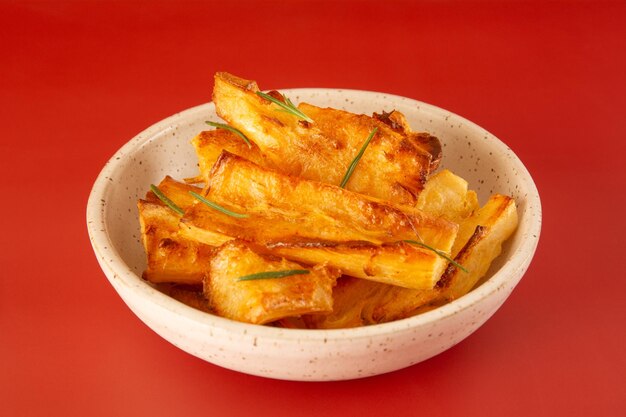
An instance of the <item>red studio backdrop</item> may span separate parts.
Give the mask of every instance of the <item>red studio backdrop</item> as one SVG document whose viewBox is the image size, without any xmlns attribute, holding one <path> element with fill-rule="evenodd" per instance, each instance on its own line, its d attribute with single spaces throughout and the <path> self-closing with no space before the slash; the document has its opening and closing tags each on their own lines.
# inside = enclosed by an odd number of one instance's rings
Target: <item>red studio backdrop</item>
<svg viewBox="0 0 626 417">
<path fill-rule="evenodd" d="M 626 410 L 626 277 L 624 273 L 626 123 L 626 2 L 251 1 L 232 2 L 138 1 L 0 2 L 1 199 L 0 210 L 0 416 L 318 415 L 619 416 Z M 254 79 L 267 88 L 325 87 L 383 91 L 431 103 L 466 117 L 498 136 L 517 153 L 534 177 L 543 201 L 544 219 L 541 241 L 529 271 L 501 309 L 478 331 L 453 348 L 425 362 L 389 374 L 353 381 L 317 383 L 279 381 L 241 374 L 206 363 L 168 344 L 138 320 L 119 298 L 98 266 L 86 232 L 85 209 L 90 188 L 107 159 L 123 144 L 146 127 L 176 112 L 211 100 L 212 75 L 220 69 Z"/>
</svg>

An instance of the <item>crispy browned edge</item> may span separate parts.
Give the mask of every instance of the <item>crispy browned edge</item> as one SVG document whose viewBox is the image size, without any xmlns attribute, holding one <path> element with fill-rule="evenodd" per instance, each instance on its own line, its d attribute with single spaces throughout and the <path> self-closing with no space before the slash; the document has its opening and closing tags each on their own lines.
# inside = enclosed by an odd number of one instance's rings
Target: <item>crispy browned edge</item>
<svg viewBox="0 0 626 417">
<path fill-rule="evenodd" d="M 396 110 L 392 110 L 391 112 L 373 113 L 372 117 L 385 124 L 395 131 L 404 134 L 412 141 L 414 145 L 428 152 L 431 156 L 430 166 L 429 170 L 431 174 L 439 167 L 442 156 L 442 146 L 440 141 L 437 137 L 425 132 L 415 132 L 411 130 L 404 115 Z"/>
</svg>

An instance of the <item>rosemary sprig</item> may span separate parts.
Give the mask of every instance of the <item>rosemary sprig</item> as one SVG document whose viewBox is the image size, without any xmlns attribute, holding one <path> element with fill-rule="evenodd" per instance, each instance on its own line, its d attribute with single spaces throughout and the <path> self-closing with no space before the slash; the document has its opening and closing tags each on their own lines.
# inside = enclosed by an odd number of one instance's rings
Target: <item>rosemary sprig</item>
<svg viewBox="0 0 626 417">
<path fill-rule="evenodd" d="M 421 246 L 434 252 L 441 257 L 445 259 L 456 267 L 460 269 L 466 273 L 470 272 L 464 267 L 460 264 L 448 256 L 443 252 L 426 244 L 425 243 L 413 240 L 404 240 L 404 242 Z"/>
<path fill-rule="evenodd" d="M 239 218 L 246 218 L 250 215 L 237 213 L 229 210 L 212 201 L 211 201 L 200 195 L 192 191 L 188 192 L 195 198 L 210 207 L 232 217 Z"/>
<path fill-rule="evenodd" d="M 229 125 L 221 123 L 208 121 L 204 122 L 210 126 L 215 127 L 219 129 L 222 129 L 227 130 L 237 135 L 243 139 L 250 148 L 252 146 L 250 140 L 246 137 L 244 133 L 237 129 Z"/>
<path fill-rule="evenodd" d="M 181 215 L 184 215 L 184 211 L 170 199 L 157 187 L 153 184 L 151 184 L 150 187 L 151 191 L 164 203 L 171 209 L 177 213 Z"/>
<path fill-rule="evenodd" d="M 370 142 L 376 133 L 379 127 L 375 127 L 371 132 L 357 155 L 353 160 L 350 165 L 346 173 L 339 186 L 342 188 L 344 188 L 361 158 Z"/>
<path fill-rule="evenodd" d="M 259 91 L 255 93 L 261 97 L 274 103 L 282 108 L 276 110 L 288 113 L 308 122 L 313 123 L 313 120 L 301 111 L 292 103 L 290 99 L 283 95 L 285 102 L 283 102 L 275 98 L 268 94 Z"/>
<path fill-rule="evenodd" d="M 311 273 L 309 270 L 302 270 L 293 270 L 271 271 L 263 272 L 242 276 L 237 279 L 237 281 L 248 281 L 253 280 L 268 279 L 281 278 L 294 275 L 302 275 Z"/>
</svg>

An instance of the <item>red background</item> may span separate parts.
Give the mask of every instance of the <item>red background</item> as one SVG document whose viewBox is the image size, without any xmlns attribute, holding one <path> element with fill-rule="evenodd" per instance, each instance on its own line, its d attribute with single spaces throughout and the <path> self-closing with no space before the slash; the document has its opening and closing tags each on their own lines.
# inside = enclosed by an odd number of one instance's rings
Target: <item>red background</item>
<svg viewBox="0 0 626 417">
<path fill-rule="evenodd" d="M 197 415 L 311 415 L 618 416 L 626 409 L 625 217 L 626 3 L 579 2 L 417 3 L 387 1 L 190 3 L 185 2 L 0 2 L 1 203 L 0 230 L 0 414 L 4 416 Z M 536 180 L 544 206 L 544 226 L 538 252 L 526 276 L 499 312 L 470 338 L 431 360 L 397 372 L 368 379 L 333 383 L 301 383 L 269 380 L 225 370 L 184 353 L 158 337 L 132 314 L 107 282 L 90 248 L 84 217 L 89 190 L 104 162 L 124 143 L 147 126 L 178 111 L 210 100 L 213 72 L 223 70 L 258 80 L 263 88 L 336 87 L 384 91 L 432 103 L 469 118 L 505 141 L 522 159 Z"/>
</svg>

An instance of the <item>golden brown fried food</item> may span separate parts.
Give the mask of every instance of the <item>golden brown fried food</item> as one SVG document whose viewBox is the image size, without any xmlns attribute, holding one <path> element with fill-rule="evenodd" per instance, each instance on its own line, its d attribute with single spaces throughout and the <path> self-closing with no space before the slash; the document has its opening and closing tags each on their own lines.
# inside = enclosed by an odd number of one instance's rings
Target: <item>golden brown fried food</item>
<svg viewBox="0 0 626 417">
<path fill-rule="evenodd" d="M 192 143 L 198 157 L 200 176 L 206 181 L 214 164 L 224 149 L 234 154 L 241 156 L 261 166 L 272 167 L 271 163 L 261 152 L 257 146 L 253 143 L 249 146 L 237 135 L 227 130 L 220 129 L 204 131 L 193 138 Z"/>
<path fill-rule="evenodd" d="M 474 213 L 479 208 L 477 194 L 473 191 L 468 189 L 468 185 L 467 181 L 448 170 L 443 170 L 429 177 L 423 190 L 420 194 L 417 201 L 416 208 L 436 217 L 441 217 L 456 223 L 460 223 Z"/>
<path fill-rule="evenodd" d="M 182 221 L 183 236 L 208 244 L 214 244 L 225 236 L 249 240 L 265 245 L 275 253 L 287 258 L 310 264 L 326 262 L 348 274 L 358 277 L 418 289 L 432 288 L 445 268 L 446 261 L 430 250 L 400 242 L 405 239 L 415 240 L 420 239 L 444 252 L 449 251 L 456 235 L 456 224 L 429 216 L 415 209 L 406 208 L 408 213 L 400 209 L 330 185 L 287 176 L 260 167 L 242 158 L 225 152 L 216 164 L 209 180 L 208 199 L 238 213 L 245 213 L 248 218 L 235 218 L 207 206 L 198 204 L 189 209 Z"/>
<path fill-rule="evenodd" d="M 384 123 L 395 131 L 406 135 L 413 145 L 431 155 L 430 167 L 429 171 L 432 173 L 438 168 L 442 157 L 442 148 L 441 143 L 438 138 L 425 132 L 413 132 L 404 114 L 396 110 L 390 112 L 374 113 L 372 117 Z"/>
<path fill-rule="evenodd" d="M 194 204 L 195 204 L 196 200 L 189 192 L 195 192 L 199 193 L 203 190 L 198 187 L 177 181 L 168 175 L 158 184 L 158 189 L 179 207 L 184 210 L 186 210 Z M 146 195 L 146 201 L 163 205 L 165 204 L 150 190 Z"/>
<path fill-rule="evenodd" d="M 331 242 L 285 243 L 279 242 L 265 245 L 273 253 L 297 261 L 312 264 L 326 263 L 340 269 L 344 274 L 359 278 L 406 288 L 419 289 L 433 289 L 447 265 L 446 260 L 430 250 L 404 242 L 400 242 L 377 245 L 366 242 Z"/>
<path fill-rule="evenodd" d="M 438 288 L 427 290 L 413 290 L 350 277 L 341 277 L 333 291 L 334 304 L 332 313 L 327 315 L 303 316 L 308 328 L 325 329 L 357 327 L 367 325 L 383 323 L 408 317 L 418 308 L 436 299 L 440 293 Z"/>
<path fill-rule="evenodd" d="M 259 95 L 256 82 L 217 72 L 213 94 L 218 115 L 253 142 L 249 145 L 234 132 L 222 129 L 201 132 L 192 141 L 199 159 L 200 175 L 187 182 L 206 183 L 202 190 L 165 177 L 158 188 L 184 212 L 183 217 L 151 192 L 138 203 L 143 242 L 149 263 L 143 276 L 163 292 L 192 307 L 240 321 L 290 328 L 343 328 L 383 323 L 416 315 L 442 305 L 469 292 L 483 277 L 518 224 L 514 199 L 495 194 L 482 209 L 465 180 L 447 170 L 432 175 L 442 158 L 442 144 L 432 134 L 413 132 L 405 116 L 397 110 L 369 116 L 302 103 L 297 108 L 279 92 L 271 91 L 268 96 L 293 108 L 284 113 L 279 105 Z M 239 281 L 240 277 L 252 274 L 303 269 L 309 272 L 279 278 L 263 275 L 263 279 Z M 338 186 L 361 148 L 366 150 L 343 189 Z M 219 205 L 215 208 L 197 200 L 190 190 Z M 448 262 L 445 256 L 452 256 L 467 272 Z M 371 133 L 369 147 L 362 146 Z"/>
<path fill-rule="evenodd" d="M 190 208 L 181 221 L 187 225 L 202 229 L 214 230 L 225 235 L 251 240 L 261 243 L 275 242 L 350 241 L 365 241 L 377 244 L 397 242 L 405 239 L 420 240 L 444 252 L 449 251 L 455 238 L 458 226 L 444 219 L 434 217 L 416 209 L 396 206 L 339 188 L 335 186 L 285 175 L 259 166 L 238 156 L 224 152 L 213 168 L 206 197 L 232 211 L 246 214 L 248 218 L 234 218 L 201 204 L 197 204 Z"/>
<path fill-rule="evenodd" d="M 153 283 L 168 282 L 195 284 L 201 283 L 208 264 L 208 257 L 211 247 L 193 240 L 186 239 L 178 235 L 180 215 L 167 206 L 150 191 L 144 200 L 139 200 L 138 206 L 142 240 L 147 256 L 147 267 L 143 274 L 143 278 Z M 200 192 L 198 188 L 175 182 L 171 177 L 167 177 L 159 184 L 159 189 L 163 192 L 181 208 L 187 208 L 193 203 L 193 199 L 187 192 L 192 191 Z"/>
<path fill-rule="evenodd" d="M 372 140 L 352 176 L 346 185 L 347 189 L 398 204 L 414 205 L 418 194 L 422 189 L 430 170 L 432 156 L 419 146 L 403 131 L 395 131 L 385 124 L 374 118 L 366 115 L 360 115 L 337 109 L 316 107 L 302 102 L 298 108 L 311 117 L 324 136 L 330 139 L 341 148 L 335 152 L 335 163 L 339 168 L 336 178 L 326 182 L 333 184 L 339 184 L 347 168 L 373 129 L 378 128 L 377 134 Z"/>
<path fill-rule="evenodd" d="M 299 109 L 309 116 L 312 123 L 280 111 L 277 105 L 257 95 L 259 89 L 256 83 L 222 72 L 216 74 L 213 97 L 218 115 L 240 131 L 257 144 L 262 152 L 281 172 L 307 179 L 333 184 L 340 184 L 350 164 L 374 128 L 378 129 L 360 163 L 346 186 L 349 190 L 400 204 L 413 205 L 431 169 L 432 156 L 403 130 L 397 131 L 378 119 L 334 109 L 324 109 L 301 103 Z M 270 92 L 275 99 L 285 101 L 279 92 Z"/>
<path fill-rule="evenodd" d="M 448 301 L 457 299 L 471 290 L 487 272 L 494 259 L 501 253 L 502 245 L 514 232 L 518 223 L 518 219 L 515 201 L 511 197 L 494 194 L 484 206 L 462 224 L 463 235 L 459 234 L 459 241 L 455 245 L 455 261 L 464 266 L 469 272 L 463 271 L 453 265 L 449 265 L 441 280 L 447 287 L 441 297 Z M 473 230 L 469 238 L 465 238 L 470 230 Z"/>
<path fill-rule="evenodd" d="M 332 309 L 332 289 L 339 274 L 336 270 L 323 266 L 306 268 L 299 264 L 280 258 L 257 254 L 243 241 L 234 240 L 228 242 L 216 249 L 211 258 L 209 271 L 204 286 L 204 292 L 212 308 L 221 316 L 240 321 L 261 324 L 278 320 L 282 318 L 314 313 L 330 313 Z M 238 281 L 240 277 L 263 272 L 286 270 L 309 270 L 308 274 L 293 275 L 280 278 L 274 278 L 245 281 Z"/>
</svg>

